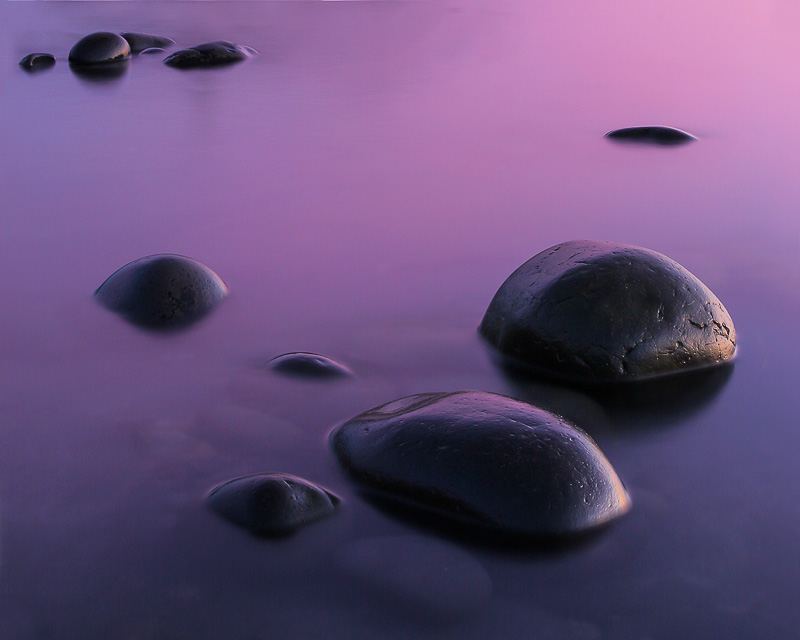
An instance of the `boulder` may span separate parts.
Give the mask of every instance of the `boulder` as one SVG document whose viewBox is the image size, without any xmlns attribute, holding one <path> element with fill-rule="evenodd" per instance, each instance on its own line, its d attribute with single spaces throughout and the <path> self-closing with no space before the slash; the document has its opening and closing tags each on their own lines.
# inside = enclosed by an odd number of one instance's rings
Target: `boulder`
<svg viewBox="0 0 800 640">
<path fill-rule="evenodd" d="M 248 50 L 241 46 L 227 41 L 216 41 L 198 45 L 194 47 L 177 51 L 165 58 L 164 63 L 169 66 L 182 69 L 200 68 L 227 65 L 242 61 L 249 56 Z"/>
<path fill-rule="evenodd" d="M 69 53 L 69 63 L 76 66 L 102 64 L 121 61 L 129 57 L 131 52 L 128 42 L 118 34 L 107 32 L 97 32 L 84 37 L 73 46 Z"/>
</svg>

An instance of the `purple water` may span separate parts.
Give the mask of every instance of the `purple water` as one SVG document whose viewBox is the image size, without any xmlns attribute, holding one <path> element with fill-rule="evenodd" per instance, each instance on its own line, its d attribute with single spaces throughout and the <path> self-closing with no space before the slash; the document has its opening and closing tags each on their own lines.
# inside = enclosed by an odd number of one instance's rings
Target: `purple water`
<svg viewBox="0 0 800 640">
<path fill-rule="evenodd" d="M 798 68 L 800 9 L 790 2 L 550 2 L 455 0 L 451 2 L 343 3 L 3 3 L 0 30 L 0 294 L 0 637 L 17 639 L 524 638 L 560 639 L 797 638 L 800 520 L 800 446 L 797 435 L 800 272 Z M 630 514 L 586 544 L 560 552 L 510 553 L 448 536 L 367 504 L 340 471 L 325 441 L 331 426 L 355 413 L 410 393 L 478 388 L 551 404 L 589 429 L 626 484 L 635 503 Z M 660 404 L 610 403 L 561 387 L 518 383 L 497 369 L 475 330 L 489 301 L 506 276 L 529 257 L 556 243 L 578 237 L 638 244 L 669 255 L 702 279 L 727 306 L 736 324 L 740 351 L 731 376 Z M 134 328 L 93 302 L 92 293 L 112 271 L 135 258 L 163 251 L 190 255 L 217 271 L 232 295 L 207 321 L 180 335 L 154 336 Z M 261 541 L 217 518 L 202 502 L 206 491 L 223 480 L 264 470 L 292 473 L 322 484 L 344 498 L 341 512 L 283 542 Z M 75 40 L 95 30 L 155 32 L 187 45 L 223 38 L 255 47 L 262 55 L 232 68 L 185 73 L 163 66 L 158 56 L 134 59 L 123 77 L 99 83 L 72 74 L 65 57 Z M 329 383 L 282 378 L 258 366 L 272 356 L 295 350 L 324 352 L 353 368 L 355 379 Z M 613 144 L 602 137 L 607 130 L 638 124 L 668 124 L 696 134 L 701 140 L 678 149 Z M 56 67 L 30 76 L 15 64 L 33 50 L 56 53 Z"/>
</svg>

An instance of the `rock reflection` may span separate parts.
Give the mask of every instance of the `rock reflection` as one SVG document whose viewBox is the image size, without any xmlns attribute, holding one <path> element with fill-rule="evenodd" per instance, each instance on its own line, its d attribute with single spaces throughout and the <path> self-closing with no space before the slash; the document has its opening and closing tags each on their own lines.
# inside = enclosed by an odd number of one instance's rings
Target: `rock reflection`
<svg viewBox="0 0 800 640">
<path fill-rule="evenodd" d="M 111 84 L 119 80 L 128 72 L 131 60 L 127 59 L 116 62 L 104 64 L 92 65 L 78 65 L 70 64 L 70 68 L 76 77 L 83 82 L 95 85 Z"/>
</svg>

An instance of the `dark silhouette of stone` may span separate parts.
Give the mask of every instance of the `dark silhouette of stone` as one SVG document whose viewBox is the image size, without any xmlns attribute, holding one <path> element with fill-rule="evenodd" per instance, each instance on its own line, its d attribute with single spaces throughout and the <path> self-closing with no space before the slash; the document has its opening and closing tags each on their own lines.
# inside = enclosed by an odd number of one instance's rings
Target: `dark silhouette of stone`
<svg viewBox="0 0 800 640">
<path fill-rule="evenodd" d="M 324 489 L 298 477 L 279 473 L 267 473 L 243 477 L 222 484 L 211 491 L 207 498 L 207 502 L 213 510 L 226 519 L 260 536 L 285 536 L 305 525 L 332 514 L 340 500 Z"/>
<path fill-rule="evenodd" d="M 165 48 L 174 45 L 175 41 L 167 37 L 143 33 L 133 32 L 125 32 L 120 35 L 129 43 L 131 52 L 136 54 L 150 48 Z"/>
<path fill-rule="evenodd" d="M 47 53 L 31 53 L 23 58 L 20 62 L 19 65 L 27 70 L 38 70 L 54 66 L 56 61 L 54 55 Z"/>
<path fill-rule="evenodd" d="M 69 53 L 69 63 L 75 66 L 104 64 L 122 61 L 130 56 L 131 50 L 127 41 L 118 34 L 107 32 L 97 32 L 84 37 L 73 46 Z"/>
<path fill-rule="evenodd" d="M 161 254 L 138 259 L 116 271 L 95 292 L 96 298 L 107 308 L 121 315 L 132 323 L 150 329 L 167 330 L 184 328 L 205 316 L 227 296 L 228 290 L 223 281 L 212 270 L 200 263 L 187 257 L 165 254 Z"/>
<path fill-rule="evenodd" d="M 535 256 L 516 270 L 502 285 L 490 303 L 479 329 L 480 333 L 503 355 L 540 373 L 580 382 L 609 382 L 630 381 L 689 371 L 730 361 L 735 353 L 735 330 L 728 311 L 707 287 L 679 264 L 656 252 L 633 246 L 587 241 L 571 241 L 553 247 Z"/>
<path fill-rule="evenodd" d="M 670 127 L 660 126 L 637 126 L 613 130 L 606 134 L 606 137 L 615 141 L 648 143 L 662 145 L 677 145 L 689 142 L 696 141 L 696 137 L 682 130 Z"/>
<path fill-rule="evenodd" d="M 272 370 L 282 374 L 306 378 L 340 378 L 353 376 L 352 371 L 343 365 L 327 357 L 318 354 L 302 352 L 294 352 L 278 356 L 269 361 L 268 365 Z"/>
<path fill-rule="evenodd" d="M 248 50 L 241 46 L 227 41 L 216 41 L 198 45 L 194 47 L 177 51 L 166 58 L 163 63 L 173 67 L 183 69 L 210 67 L 228 65 L 245 60 L 249 54 Z"/>
<path fill-rule="evenodd" d="M 630 508 L 630 499 L 610 463 L 587 434 L 557 416 L 520 401 L 494 394 L 474 392 L 430 393 L 409 396 L 365 412 L 337 427 L 330 437 L 337 458 L 349 473 L 364 485 L 387 496 L 474 526 L 516 536 L 535 537 L 559 536 L 586 532 L 617 518 Z"/>
</svg>

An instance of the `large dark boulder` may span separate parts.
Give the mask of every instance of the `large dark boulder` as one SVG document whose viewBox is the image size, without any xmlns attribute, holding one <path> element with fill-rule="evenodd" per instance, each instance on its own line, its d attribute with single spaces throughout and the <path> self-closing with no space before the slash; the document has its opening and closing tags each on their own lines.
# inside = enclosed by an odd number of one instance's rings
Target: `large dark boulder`
<svg viewBox="0 0 800 640">
<path fill-rule="evenodd" d="M 669 146 L 683 144 L 689 142 L 696 141 L 697 138 L 685 131 L 676 128 L 663 126 L 635 126 L 614 130 L 607 133 L 606 137 L 612 140 L 623 142 L 630 142 L 645 143 Z"/>
<path fill-rule="evenodd" d="M 330 437 L 337 459 L 356 480 L 384 495 L 481 528 L 519 536 L 553 536 L 583 532 L 606 523 L 625 513 L 630 507 L 629 497 L 608 460 L 586 433 L 557 416 L 522 402 L 492 393 L 468 392 L 417 394 L 366 411 L 336 428 Z"/>
<path fill-rule="evenodd" d="M 177 51 L 164 59 L 164 64 L 176 68 L 185 69 L 211 67 L 227 65 L 245 60 L 249 55 L 248 50 L 240 45 L 225 41 L 216 41 L 198 45 L 190 48 Z"/>
<path fill-rule="evenodd" d="M 227 287 L 217 274 L 204 265 L 187 257 L 165 254 L 159 254 L 135 260 L 116 271 L 96 290 L 95 295 L 101 304 L 135 324 L 150 329 L 168 330 L 186 327 L 205 316 L 227 296 Z"/>
<path fill-rule="evenodd" d="M 122 61 L 130 56 L 131 50 L 127 41 L 120 35 L 108 32 L 97 32 L 84 37 L 73 46 L 69 53 L 69 63 L 76 66 L 102 64 Z"/>
<path fill-rule="evenodd" d="M 733 358 L 736 346 L 736 334 L 731 318 L 724 306 L 706 286 L 679 264 L 659 253 L 638 247 L 593 241 L 571 241 L 553 247 L 535 256 L 516 270 L 501 286 L 485 313 L 479 331 L 494 347 L 513 362 L 556 377 L 585 382 L 610 382 L 635 380 L 682 372 L 724 363 Z"/>
<path fill-rule="evenodd" d="M 149 34 L 136 32 L 126 32 L 121 35 L 129 44 L 132 53 L 138 53 L 150 48 L 165 48 L 175 44 L 175 41 L 168 37 Z"/>
<path fill-rule="evenodd" d="M 208 505 L 222 517 L 260 536 L 285 536 L 303 526 L 333 513 L 339 501 L 337 497 L 324 489 L 305 480 L 288 474 L 276 473 L 265 473 L 240 478 L 223 483 L 211 491 L 207 498 Z"/>
</svg>

